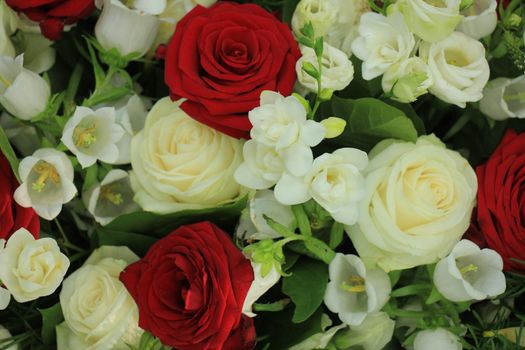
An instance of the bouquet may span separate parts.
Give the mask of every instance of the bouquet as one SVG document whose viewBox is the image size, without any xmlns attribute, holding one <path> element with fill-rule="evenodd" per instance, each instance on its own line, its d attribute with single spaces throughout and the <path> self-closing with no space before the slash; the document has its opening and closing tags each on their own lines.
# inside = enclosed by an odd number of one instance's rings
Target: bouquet
<svg viewBox="0 0 525 350">
<path fill-rule="evenodd" d="M 153 350 L 382 350 L 525 349 L 525 4 L 520 0 L 236 0 L 0 0 L 0 349 Z"/>
</svg>

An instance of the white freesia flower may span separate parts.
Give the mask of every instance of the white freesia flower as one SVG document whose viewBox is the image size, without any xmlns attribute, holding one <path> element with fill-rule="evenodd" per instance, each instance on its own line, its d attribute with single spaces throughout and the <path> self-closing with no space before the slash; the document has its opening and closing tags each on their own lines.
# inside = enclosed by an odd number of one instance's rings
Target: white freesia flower
<svg viewBox="0 0 525 350">
<path fill-rule="evenodd" d="M 489 79 L 490 71 L 488 63 L 485 57 L 485 48 L 479 41 L 475 40 L 460 32 L 454 32 L 448 37 L 440 42 L 432 43 L 422 43 L 419 50 L 420 56 L 427 64 L 434 83 L 428 90 L 443 101 L 465 108 L 467 102 L 472 102 L 479 101 L 483 96 L 482 92 L 484 87 Z"/>
<path fill-rule="evenodd" d="M 370 153 L 370 161 L 366 171 L 366 192 L 365 199 L 361 201 L 358 224 L 346 228 L 360 257 L 367 262 L 376 263 L 386 271 L 402 269 L 433 263 L 447 256 L 469 226 L 477 191 L 477 179 L 474 171 L 466 159 L 456 152 L 450 150 L 434 135 L 419 137 L 416 143 L 387 140 L 380 142 Z"/>
<path fill-rule="evenodd" d="M 313 154 L 310 147 L 318 145 L 323 139 L 325 135 L 325 129 L 323 125 L 312 120 L 307 120 L 307 114 L 303 105 L 294 96 L 284 97 L 278 93 L 270 91 L 262 91 L 260 98 L 260 106 L 249 112 L 249 119 L 253 126 L 250 133 L 253 140 L 257 142 L 273 148 L 283 157 L 284 165 L 288 172 L 296 176 L 302 176 L 310 169 L 313 159 Z"/>
<path fill-rule="evenodd" d="M 37 240 L 26 229 L 21 228 L 12 235 L 6 244 L 4 249 L 0 250 L 0 279 L 16 301 L 21 303 L 35 300 L 41 297 L 51 295 L 60 285 L 69 267 L 70 263 L 67 257 L 61 253 L 57 243 L 53 238 L 42 238 Z"/>
<path fill-rule="evenodd" d="M 335 343 L 338 349 L 346 349 L 356 347 L 361 348 L 364 350 L 382 350 L 392 338 L 396 322 L 389 317 L 385 312 L 375 312 L 367 315 L 363 322 L 359 325 L 350 327 L 336 336 Z"/>
<path fill-rule="evenodd" d="M 503 267 L 503 261 L 500 255 L 496 251 L 489 249 L 481 249 L 474 243 L 468 240 L 462 240 L 456 244 L 448 257 L 438 262 L 433 277 L 434 283 L 440 293 L 449 300 L 456 302 L 460 302 L 474 300 L 482 300 L 500 295 L 506 290 L 506 282 L 505 277 L 502 271 Z"/>
<path fill-rule="evenodd" d="M 354 69 L 352 64 L 345 53 L 340 50 L 325 43 L 323 50 L 321 77 L 321 85 L 323 89 L 330 89 L 335 91 L 342 90 L 349 85 L 353 78 L 354 73 Z M 312 92 L 318 92 L 317 80 L 305 72 L 302 68 L 304 63 L 308 62 L 319 69 L 319 65 L 315 51 L 311 48 L 302 45 L 301 49 L 302 57 L 296 62 L 296 70 L 299 83 Z"/>
<path fill-rule="evenodd" d="M 420 96 L 426 94 L 433 83 L 433 81 L 427 65 L 418 57 L 411 57 L 411 58 L 391 66 L 385 73 L 382 78 L 382 87 L 385 92 L 392 94 L 392 98 L 403 103 L 409 103 L 414 101 Z"/>
<path fill-rule="evenodd" d="M 94 251 L 90 257 L 83 266 L 65 279 L 60 296 L 60 302 L 65 321 L 57 327 L 57 350 L 73 349 L 77 350 L 128 349 L 128 345 L 136 346 L 142 332 L 138 326 L 138 309 L 133 299 L 119 279 L 120 273 L 130 264 L 138 260 L 137 256 L 126 247 L 116 247 L 104 246 Z"/>
<path fill-rule="evenodd" d="M 388 13 L 399 12 L 403 14 L 405 21 L 412 32 L 425 41 L 430 42 L 436 42 L 447 38 L 454 30 L 463 18 L 460 13 L 460 8 L 461 0 L 399 0 L 388 8 Z"/>
<path fill-rule="evenodd" d="M 77 193 L 77 190 L 73 182 L 74 175 L 73 166 L 65 153 L 49 148 L 38 149 L 32 156 L 24 158 L 20 163 L 19 168 L 19 173 L 22 183 L 17 189 L 14 194 L 14 198 L 17 203 L 23 207 L 27 208 L 32 207 L 39 216 L 47 220 L 52 220 L 59 214 L 62 209 L 63 204 L 67 203 L 72 200 Z"/>
<path fill-rule="evenodd" d="M 321 320 L 321 327 L 323 332 L 315 334 L 306 339 L 299 343 L 289 348 L 289 350 L 304 350 L 321 349 L 325 349 L 338 331 L 348 326 L 344 323 L 337 326 L 332 327 L 328 329 L 332 324 L 330 317 L 323 313 Z"/>
<path fill-rule="evenodd" d="M 119 151 L 116 145 L 124 135 L 124 131 L 122 127 L 116 123 L 116 113 L 114 108 L 107 107 L 99 109 L 95 111 L 89 108 L 78 106 L 71 118 L 66 123 L 61 140 L 66 146 L 77 158 L 83 169 L 92 165 L 98 160 L 111 164 L 115 163 L 119 157 Z"/>
<path fill-rule="evenodd" d="M 523 75 L 513 79 L 505 78 L 496 78 L 488 83 L 483 91 L 483 98 L 481 99 L 479 107 L 482 112 L 489 117 L 495 120 L 504 120 L 508 118 L 516 118 L 525 119 L 525 76 Z"/>
<path fill-rule="evenodd" d="M 246 296 L 243 306 L 243 314 L 244 314 L 250 317 L 254 317 L 257 315 L 251 311 L 254 303 L 261 297 L 272 287 L 281 279 L 281 275 L 274 266 L 266 276 L 262 276 L 261 270 L 263 265 L 252 261 L 251 264 L 253 269 L 254 275 L 254 279 Z"/>
<path fill-rule="evenodd" d="M 465 16 L 464 18 L 457 28 L 458 31 L 462 32 L 475 39 L 480 39 L 491 34 L 496 29 L 498 18 L 496 10 L 497 8 L 497 0 L 474 0 L 473 4 L 461 13 Z"/>
<path fill-rule="evenodd" d="M 52 46 L 53 42 L 49 40 L 39 33 L 21 32 L 19 39 L 16 44 L 18 52 L 24 53 L 24 67 L 38 74 L 48 71 L 54 65 L 56 57 L 56 51 Z"/>
<path fill-rule="evenodd" d="M 97 222 L 104 226 L 108 224 L 120 215 L 127 214 L 139 210 L 138 206 L 133 200 L 134 193 L 132 191 L 128 173 L 119 169 L 112 169 L 105 177 L 101 183 L 97 184 L 84 195 L 84 199 L 88 210 L 93 216 Z"/>
<path fill-rule="evenodd" d="M 359 37 L 355 39 L 352 45 L 352 50 L 355 55 L 363 61 L 362 68 L 362 75 L 365 80 L 370 80 L 381 75 L 394 64 L 404 61 L 410 56 L 415 46 L 415 38 L 406 25 L 402 15 L 395 13 L 386 17 L 380 14 L 370 12 L 363 14 L 359 27 Z"/>
<path fill-rule="evenodd" d="M 460 342 L 457 336 L 450 332 L 441 328 L 431 330 L 426 330 L 418 332 L 414 340 L 413 350 L 429 350 L 429 344 L 432 344 L 433 349 L 446 350 L 459 350 L 464 349 Z"/>
<path fill-rule="evenodd" d="M 0 325 L 0 347 L 2 347 L 8 344 L 9 343 L 3 343 L 4 340 L 9 339 L 12 337 L 11 333 L 4 327 Z M 16 343 L 5 350 L 18 350 L 19 348 L 19 347 Z"/>
<path fill-rule="evenodd" d="M 390 279 L 384 271 L 378 268 L 367 269 L 362 261 L 357 255 L 344 255 L 338 252 L 329 266 L 329 271 L 330 281 L 327 286 L 324 298 L 324 301 L 329 310 L 338 314 L 341 321 L 351 326 L 358 326 L 364 321 L 368 314 L 378 311 L 385 305 L 388 300 L 391 289 Z"/>
<path fill-rule="evenodd" d="M 179 108 L 182 100 L 174 102 L 168 97 L 157 102 L 148 115 L 144 129 L 133 137 L 131 148 L 131 162 L 133 170 L 131 177 L 132 188 L 135 192 L 135 200 L 144 210 L 160 213 L 170 213 L 186 209 L 197 209 L 211 207 L 232 202 L 247 193 L 235 180 L 233 174 L 242 162 L 242 147 L 244 142 L 230 137 L 194 120 Z"/>
<path fill-rule="evenodd" d="M 138 8 L 129 8 L 123 4 L 120 0 L 97 0 L 97 6 L 103 9 L 95 27 L 95 35 L 98 41 L 105 50 L 116 49 L 121 56 L 133 55 L 134 59 L 142 57 L 152 46 L 156 37 L 159 27 L 159 19 L 153 14 L 147 13 Z M 135 5 L 148 7 L 147 2 L 143 0 L 141 1 L 133 1 L 132 6 Z M 147 0 L 153 4 L 160 0 Z M 149 9 L 155 12 L 154 5 Z"/>
<path fill-rule="evenodd" d="M 240 184 L 248 188 L 261 190 L 269 188 L 275 185 L 279 180 L 285 170 L 284 161 L 278 151 L 273 147 L 262 144 L 252 140 L 248 140 L 243 147 L 243 155 L 244 161 L 236 170 L 234 174 L 236 181 Z"/>
<path fill-rule="evenodd" d="M 29 120 L 37 116 L 45 110 L 51 95 L 50 86 L 44 79 L 37 74 L 23 67 L 23 54 L 14 59 L 8 56 L 0 56 L 0 102 L 7 111 L 18 118 L 25 120 Z"/>
<path fill-rule="evenodd" d="M 349 225 L 354 224 L 357 220 L 359 202 L 365 197 L 365 180 L 361 172 L 367 166 L 368 158 L 365 152 L 352 148 L 341 148 L 330 154 L 326 153 L 315 159 L 312 167 L 304 177 L 296 177 L 285 173 L 275 188 L 276 199 L 281 203 L 290 205 L 303 203 L 312 198 L 333 216 L 336 221 Z"/>
<path fill-rule="evenodd" d="M 246 210 L 242 213 L 239 224 L 236 231 L 236 237 L 246 240 L 259 240 L 268 238 L 272 239 L 281 237 L 281 234 L 273 230 L 267 223 L 264 216 L 269 217 L 293 231 L 296 225 L 295 218 L 290 206 L 283 205 L 276 200 L 273 191 L 269 190 L 256 191 L 254 196 L 249 201 Z"/>
</svg>

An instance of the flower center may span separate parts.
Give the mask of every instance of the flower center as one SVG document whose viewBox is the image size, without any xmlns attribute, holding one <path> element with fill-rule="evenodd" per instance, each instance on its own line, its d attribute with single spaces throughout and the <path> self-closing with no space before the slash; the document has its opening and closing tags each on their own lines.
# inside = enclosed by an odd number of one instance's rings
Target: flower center
<svg viewBox="0 0 525 350">
<path fill-rule="evenodd" d="M 78 125 L 74 130 L 73 134 L 73 138 L 74 144 L 78 147 L 84 148 L 88 148 L 92 145 L 97 141 L 95 134 L 96 128 L 96 124 L 93 122 L 86 125 Z"/>
<path fill-rule="evenodd" d="M 6 78 L 1 75 L 0 76 L 0 83 L 4 85 L 7 88 L 11 86 L 12 84 L 12 82 Z"/>
<path fill-rule="evenodd" d="M 445 57 L 447 64 L 452 65 L 459 67 L 463 67 L 468 65 L 469 63 L 468 59 L 465 56 L 461 51 L 452 49 L 453 50 L 447 50 L 445 53 Z"/>
<path fill-rule="evenodd" d="M 51 164 L 44 161 L 39 161 L 41 162 L 37 163 L 33 169 L 33 171 L 39 175 L 38 179 L 32 183 L 32 189 L 38 192 L 43 191 L 49 181 L 51 181 L 55 184 L 58 184 L 60 180 L 60 176 L 57 171 L 55 167 Z"/>
<path fill-rule="evenodd" d="M 356 275 L 352 275 L 349 280 L 349 282 L 344 281 L 341 285 L 341 288 L 346 291 L 352 293 L 361 293 L 366 291 L 365 280 L 361 277 Z"/>
<path fill-rule="evenodd" d="M 461 268 L 460 271 L 461 275 L 464 276 L 468 273 L 473 272 L 477 272 L 479 269 L 479 267 L 474 264 L 470 264 Z"/>
<path fill-rule="evenodd" d="M 100 192 L 100 196 L 113 204 L 117 206 L 123 203 L 123 199 L 122 194 L 116 191 L 115 190 L 115 186 L 102 186 Z"/>
</svg>

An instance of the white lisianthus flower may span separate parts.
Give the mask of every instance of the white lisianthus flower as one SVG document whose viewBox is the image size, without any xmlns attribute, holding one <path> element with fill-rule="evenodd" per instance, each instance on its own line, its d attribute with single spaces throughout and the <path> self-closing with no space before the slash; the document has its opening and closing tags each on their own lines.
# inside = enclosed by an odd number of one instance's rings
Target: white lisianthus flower
<svg viewBox="0 0 525 350">
<path fill-rule="evenodd" d="M 3 249 L 0 250 L 0 265 L 2 268 L 0 271 L 0 279 L 16 301 L 22 303 L 35 300 L 41 297 L 51 295 L 60 285 L 69 267 L 70 263 L 67 257 L 61 253 L 57 243 L 53 238 L 43 238 L 36 240 L 30 232 L 23 228 L 21 228 L 14 233 L 10 238 Z"/>
<path fill-rule="evenodd" d="M 73 167 L 69 159 L 65 153 L 49 148 L 38 149 L 32 156 L 24 158 L 20 163 L 19 168 L 19 173 L 22 183 L 17 189 L 14 194 L 14 198 L 17 203 L 23 207 L 27 208 L 32 207 L 39 216 L 47 220 L 51 220 L 58 216 L 62 208 L 63 204 L 70 202 L 78 192 L 73 182 L 74 174 Z"/>
<path fill-rule="evenodd" d="M 434 135 L 419 137 L 416 143 L 387 140 L 380 142 L 370 153 L 370 163 L 366 170 L 366 192 L 365 199 L 361 201 L 358 224 L 346 228 L 360 257 L 367 262 L 376 263 L 386 271 L 404 269 L 436 262 L 447 256 L 469 226 L 477 191 L 477 179 L 474 171 L 466 159 L 456 152 L 450 150 Z"/>
<path fill-rule="evenodd" d="M 294 96 L 284 97 L 278 93 L 270 91 L 262 91 L 260 98 L 260 106 L 249 112 L 249 119 L 253 126 L 250 132 L 251 137 L 254 141 L 273 148 L 282 156 L 285 167 L 287 171 L 296 176 L 302 176 L 310 169 L 313 159 L 313 154 L 310 147 L 316 146 L 322 141 L 325 136 L 325 129 L 323 125 L 312 120 L 307 120 L 307 114 L 305 108 Z"/>
<path fill-rule="evenodd" d="M 364 350 L 382 350 L 392 338 L 396 322 L 389 317 L 385 312 L 375 312 L 367 315 L 363 322 L 359 325 L 350 327 L 336 336 L 335 343 L 338 349 L 346 349 L 356 347 L 361 348 Z"/>
<path fill-rule="evenodd" d="M 525 76 L 523 75 L 513 79 L 505 78 L 497 78 L 489 82 L 485 87 L 483 91 L 483 97 L 480 102 L 480 110 L 487 116 L 495 120 L 504 120 L 508 118 L 516 118 L 525 119 Z"/>
<path fill-rule="evenodd" d="M 160 213 L 170 213 L 187 209 L 200 209 L 232 202 L 247 193 L 235 180 L 233 174 L 242 162 L 242 153 L 243 141 L 232 138 L 194 120 L 179 108 L 182 100 L 174 102 L 168 97 L 157 102 L 148 115 L 144 129 L 133 137 L 131 148 L 131 162 L 132 166 L 131 181 L 135 194 L 135 200 L 144 210 Z"/>
<path fill-rule="evenodd" d="M 326 35 L 332 25 L 334 25 L 337 19 L 338 7 L 330 0 L 301 0 L 296 6 L 291 22 L 293 31 L 296 36 L 301 36 L 301 29 L 305 27 L 309 22 L 312 24 L 316 37 L 322 37 Z"/>
<path fill-rule="evenodd" d="M 270 188 L 278 182 L 285 170 L 284 161 L 278 151 L 273 147 L 268 146 L 249 139 L 243 146 L 243 155 L 244 161 L 236 170 L 234 174 L 236 181 L 240 184 L 248 188 L 261 190 Z"/>
<path fill-rule="evenodd" d="M 159 27 L 159 21 L 155 14 L 146 12 L 141 9 L 133 6 L 143 7 L 153 12 L 157 12 L 155 3 L 159 2 L 159 0 L 139 1 L 134 1 L 130 9 L 119 0 L 97 0 L 97 7 L 103 9 L 95 27 L 95 36 L 102 47 L 106 50 L 114 49 L 122 56 L 130 56 L 134 59 L 142 57 L 152 46 L 156 37 Z M 148 6 L 148 2 L 153 3 Z"/>
<path fill-rule="evenodd" d="M 296 220 L 290 206 L 283 205 L 276 200 L 273 191 L 269 190 L 256 191 L 254 196 L 248 201 L 248 205 L 246 209 L 242 214 L 236 232 L 236 237 L 245 240 L 255 240 L 280 238 L 281 234 L 272 229 L 267 223 L 264 216 L 269 217 L 293 231 L 296 226 Z"/>
<path fill-rule="evenodd" d="M 299 343 L 289 348 L 289 350 L 304 350 L 321 349 L 325 349 L 338 331 L 348 326 L 344 323 L 337 326 L 332 327 L 328 329 L 332 324 L 332 321 L 329 316 L 323 313 L 321 320 L 321 327 L 323 332 L 315 334 L 306 339 Z"/>
<path fill-rule="evenodd" d="M 460 302 L 474 300 L 482 300 L 500 295 L 506 290 L 506 283 L 505 276 L 502 271 L 503 267 L 503 261 L 500 255 L 496 251 L 489 249 L 481 249 L 474 243 L 468 240 L 462 240 L 457 243 L 448 257 L 438 262 L 435 269 L 433 277 L 434 283 L 439 292 L 447 299 L 456 302 Z"/>
<path fill-rule="evenodd" d="M 366 167 L 368 163 L 368 158 L 365 152 L 352 148 L 341 148 L 330 154 L 326 153 L 315 159 L 312 167 L 304 177 L 296 177 L 285 173 L 275 188 L 275 197 L 281 203 L 289 205 L 304 203 L 312 198 L 333 216 L 335 220 L 347 225 L 354 224 L 357 220 L 359 202 L 365 197 L 365 179 L 361 173 Z"/>
<path fill-rule="evenodd" d="M 254 317 L 257 315 L 251 311 L 254 303 L 261 297 L 272 287 L 280 281 L 281 275 L 274 266 L 272 268 L 268 274 L 264 276 L 262 274 L 262 269 L 263 265 L 252 261 L 251 263 L 253 270 L 254 275 L 254 279 L 246 296 L 242 309 L 243 313 L 249 317 Z"/>
<path fill-rule="evenodd" d="M 330 281 L 327 286 L 324 298 L 324 302 L 330 311 L 338 314 L 342 322 L 351 326 L 357 326 L 363 323 L 368 314 L 378 311 L 385 305 L 388 300 L 391 289 L 390 279 L 384 271 L 378 268 L 366 268 L 362 260 L 357 255 L 344 255 L 338 252 L 329 266 L 329 271 Z"/>
<path fill-rule="evenodd" d="M 466 108 L 466 102 L 475 102 L 480 100 L 483 96 L 482 92 L 484 87 L 488 81 L 490 73 L 489 65 L 485 57 L 485 49 L 482 43 L 459 32 L 455 32 L 442 41 L 434 43 L 422 43 L 419 50 L 420 56 L 427 64 L 434 83 L 430 88 L 429 91 L 443 101 L 456 105 L 462 108 Z"/>
<path fill-rule="evenodd" d="M 414 102 L 420 96 L 426 94 L 433 83 L 432 77 L 425 62 L 418 57 L 411 57 L 411 58 L 391 66 L 385 73 L 382 78 L 382 87 L 385 93 L 392 93 L 392 98 L 400 102 L 405 103 Z"/>
<path fill-rule="evenodd" d="M 363 14 L 359 27 L 359 37 L 355 39 L 352 45 L 352 50 L 355 55 L 363 61 L 362 68 L 362 75 L 365 80 L 370 80 L 381 75 L 393 65 L 400 62 L 407 60 L 412 53 L 415 46 L 415 38 L 406 25 L 402 15 L 395 13 L 386 17 L 380 14 L 371 12 Z"/>
<path fill-rule="evenodd" d="M 431 330 L 426 330 L 418 332 L 414 340 L 413 350 L 429 350 L 429 344 L 432 344 L 433 348 L 441 350 L 459 350 L 464 349 L 458 337 L 452 333 L 442 328 Z"/>
<path fill-rule="evenodd" d="M 138 326 L 138 309 L 133 299 L 119 279 L 120 273 L 130 264 L 140 259 L 126 247 L 118 247 L 104 246 L 94 251 L 83 266 L 65 279 L 60 295 L 60 303 L 65 321 L 57 327 L 57 346 L 59 350 L 73 349 L 77 350 L 110 349 L 128 349 L 128 345 L 137 346 L 142 332 Z"/>
<path fill-rule="evenodd" d="M 497 0 L 474 0 L 473 4 L 461 12 L 465 16 L 464 18 L 457 28 L 458 31 L 462 32 L 471 37 L 478 40 L 491 34 L 496 28 L 498 20 L 497 12 L 496 10 L 498 5 Z"/>
<path fill-rule="evenodd" d="M 354 73 L 354 69 L 352 64 L 345 53 L 340 50 L 325 43 L 323 50 L 321 77 L 321 85 L 323 89 L 330 89 L 336 91 L 342 90 L 349 85 L 353 78 Z M 308 62 L 319 69 L 319 65 L 315 51 L 311 48 L 302 45 L 301 49 L 302 57 L 296 62 L 296 70 L 299 83 L 311 92 L 317 92 L 318 88 L 317 80 L 305 72 L 302 68 L 304 63 Z"/>
<path fill-rule="evenodd" d="M 118 216 L 130 213 L 139 210 L 139 206 L 133 201 L 134 192 L 132 191 L 128 173 L 119 169 L 112 169 L 105 177 L 101 183 L 97 184 L 84 195 L 84 199 L 88 210 L 98 223 L 104 226 L 108 224 Z"/>
<path fill-rule="evenodd" d="M 66 146 L 77 158 L 82 167 L 85 168 L 94 164 L 99 160 L 113 165 L 119 159 L 119 151 L 116 145 L 124 135 L 124 129 L 116 123 L 116 113 L 114 108 L 107 107 L 99 109 L 95 111 L 89 108 L 78 106 L 71 118 L 66 122 L 61 140 Z"/>
<path fill-rule="evenodd" d="M 425 41 L 430 42 L 435 42 L 440 41 L 446 38 L 454 31 L 456 27 L 461 21 L 463 17 L 460 13 L 461 0 L 398 0 L 388 8 L 388 13 L 400 12 L 403 16 L 406 23 L 411 31 Z"/>
<path fill-rule="evenodd" d="M 53 42 L 49 40 L 39 33 L 24 32 L 22 31 L 16 44 L 18 52 L 24 53 L 24 67 L 38 74 L 48 71 L 54 65 L 56 57 L 56 50 L 52 47 Z"/>
<path fill-rule="evenodd" d="M 4 327 L 0 325 L 0 347 L 5 347 L 3 346 L 8 345 L 8 343 L 4 343 L 3 341 L 12 337 L 11 333 Z M 7 350 L 18 350 L 19 348 L 20 347 L 16 344 L 15 344 L 6 349 Z"/>
<path fill-rule="evenodd" d="M 8 56 L 0 56 L 0 102 L 7 111 L 18 118 L 25 120 L 29 120 L 44 112 L 46 108 L 51 95 L 50 85 L 44 79 L 37 74 L 23 67 L 23 54 L 13 59 Z"/>
</svg>

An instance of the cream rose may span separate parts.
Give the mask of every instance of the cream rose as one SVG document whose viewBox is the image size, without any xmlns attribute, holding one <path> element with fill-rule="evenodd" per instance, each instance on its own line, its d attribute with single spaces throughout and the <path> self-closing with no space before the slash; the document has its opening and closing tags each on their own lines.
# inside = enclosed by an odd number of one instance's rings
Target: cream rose
<svg viewBox="0 0 525 350">
<path fill-rule="evenodd" d="M 5 246 L 0 247 L 0 279 L 12 295 L 16 301 L 21 303 L 35 300 L 41 297 L 51 295 L 60 285 L 69 267 L 70 263 L 67 257 L 61 253 L 57 243 L 53 238 L 43 238 L 36 240 L 26 229 L 22 228 L 13 234 Z"/>
<path fill-rule="evenodd" d="M 82 350 L 86 349 L 95 350 L 128 350 L 130 345 L 136 345 L 142 332 L 138 326 L 138 309 L 133 299 L 119 278 L 121 271 L 139 258 L 126 247 L 114 247 L 106 246 L 95 250 L 82 267 L 76 271 L 65 280 L 60 295 L 60 302 L 65 321 L 57 327 L 57 349 L 62 350 L 69 349 Z"/>
<path fill-rule="evenodd" d="M 411 268 L 415 266 L 433 263 L 448 255 L 468 227 L 477 191 L 477 181 L 475 173 L 467 161 L 456 152 L 447 149 L 439 139 L 432 135 L 420 137 L 416 143 L 412 143 L 389 140 L 380 143 L 370 152 L 370 163 L 366 170 L 366 198 L 361 202 L 358 224 L 348 227 L 347 230 L 359 254 L 366 262 L 376 263 L 386 271 Z"/>
<path fill-rule="evenodd" d="M 245 191 L 235 180 L 233 174 L 242 161 L 243 142 L 220 133 L 192 119 L 179 108 L 181 101 L 173 102 L 168 98 L 164 98 L 155 105 L 148 115 L 143 131 L 134 136 L 131 145 L 131 160 L 133 171 L 131 175 L 131 181 L 135 194 L 135 200 L 144 210 L 160 213 L 169 213 L 187 209 L 196 209 L 214 206 L 232 201 L 244 195 Z"/>
</svg>

